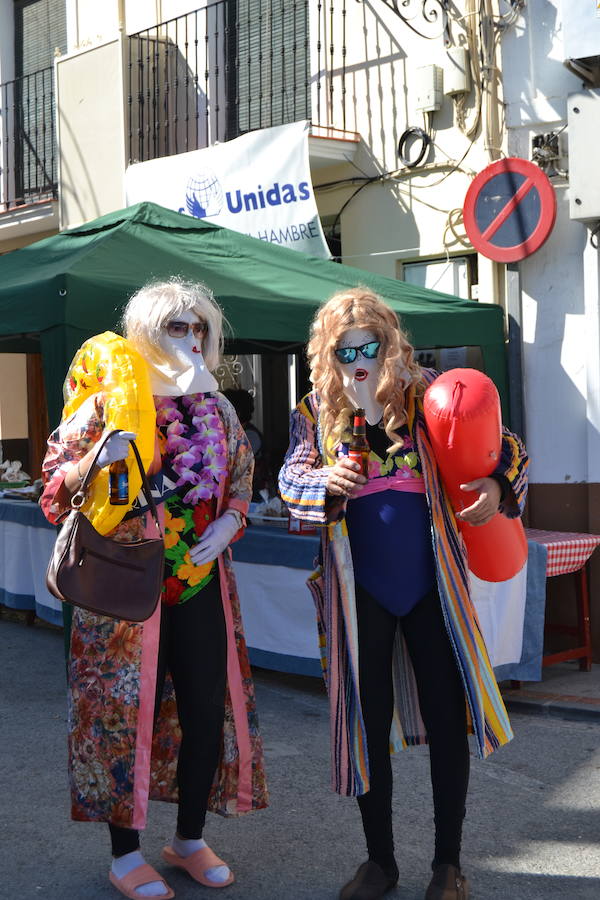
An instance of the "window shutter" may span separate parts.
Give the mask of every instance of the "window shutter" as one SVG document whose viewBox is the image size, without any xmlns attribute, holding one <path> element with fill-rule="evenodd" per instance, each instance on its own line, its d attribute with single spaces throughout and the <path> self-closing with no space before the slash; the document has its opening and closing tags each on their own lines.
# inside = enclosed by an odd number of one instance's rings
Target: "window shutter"
<svg viewBox="0 0 600 900">
<path fill-rule="evenodd" d="M 15 142 L 15 193 L 17 202 L 26 202 L 30 198 L 54 193 L 57 181 L 54 124 L 54 86 L 53 69 L 55 49 L 65 52 L 67 48 L 66 7 L 65 0 L 15 0 L 14 9 L 15 37 L 14 128 Z"/>
<path fill-rule="evenodd" d="M 67 50 L 66 0 L 15 0 L 14 9 L 15 33 L 15 68 L 16 78 L 53 66 L 56 47 L 62 52 Z"/>
<path fill-rule="evenodd" d="M 229 119 L 230 129 L 238 134 L 252 130 L 309 118 L 308 3 L 302 0 L 234 0 L 230 3 L 229 40 L 229 104 L 234 113 Z"/>
</svg>

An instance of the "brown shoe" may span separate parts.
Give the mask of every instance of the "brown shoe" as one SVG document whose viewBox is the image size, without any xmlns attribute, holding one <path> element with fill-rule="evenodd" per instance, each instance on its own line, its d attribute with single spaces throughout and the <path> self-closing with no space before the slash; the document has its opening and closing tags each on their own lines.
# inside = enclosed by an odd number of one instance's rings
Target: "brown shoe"
<svg viewBox="0 0 600 900">
<path fill-rule="evenodd" d="M 425 896 L 425 900 L 468 900 L 470 893 L 470 888 L 468 880 L 457 867 L 449 864 L 442 864 L 435 867 L 434 872 Z"/>
<path fill-rule="evenodd" d="M 389 890 L 395 886 L 398 880 L 398 872 L 388 874 L 374 861 L 368 860 L 359 867 L 353 879 L 342 888 L 339 895 L 339 900 L 378 900 Z"/>
</svg>

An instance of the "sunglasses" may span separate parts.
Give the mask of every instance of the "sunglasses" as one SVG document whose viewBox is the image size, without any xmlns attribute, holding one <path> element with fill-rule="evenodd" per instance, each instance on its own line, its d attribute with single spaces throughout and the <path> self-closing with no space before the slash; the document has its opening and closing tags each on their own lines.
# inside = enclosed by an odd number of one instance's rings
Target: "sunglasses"
<svg viewBox="0 0 600 900">
<path fill-rule="evenodd" d="M 380 347 L 380 341 L 372 341 L 358 347 L 348 347 L 336 348 L 334 352 L 339 362 L 343 364 L 350 364 L 356 360 L 358 351 L 366 359 L 373 359 L 377 358 Z"/>
<path fill-rule="evenodd" d="M 188 323 L 184 321 L 173 320 L 168 322 L 163 326 L 169 336 L 176 339 L 185 338 L 188 334 L 191 328 L 193 335 L 198 338 L 204 335 L 207 330 L 207 325 L 203 322 Z"/>
</svg>

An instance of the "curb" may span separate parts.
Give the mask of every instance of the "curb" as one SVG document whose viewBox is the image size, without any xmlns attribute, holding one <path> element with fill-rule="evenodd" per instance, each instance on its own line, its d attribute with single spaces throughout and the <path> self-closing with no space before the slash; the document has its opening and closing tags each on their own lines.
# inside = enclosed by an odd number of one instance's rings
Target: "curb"
<svg viewBox="0 0 600 900">
<path fill-rule="evenodd" d="M 600 699 L 579 697 L 568 697 L 561 695 L 551 695 L 522 690 L 503 694 L 503 699 L 508 710 L 531 715 L 555 717 L 573 721 L 583 721 L 600 722 Z"/>
</svg>

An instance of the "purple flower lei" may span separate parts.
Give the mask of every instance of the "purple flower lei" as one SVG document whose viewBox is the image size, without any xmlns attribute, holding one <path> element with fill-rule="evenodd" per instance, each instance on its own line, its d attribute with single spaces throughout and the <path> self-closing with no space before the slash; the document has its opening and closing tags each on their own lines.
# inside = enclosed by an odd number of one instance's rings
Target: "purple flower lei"
<svg viewBox="0 0 600 900">
<path fill-rule="evenodd" d="M 192 420 L 193 429 L 184 423 L 184 416 L 173 397 L 155 397 L 158 426 L 166 426 L 167 437 L 165 448 L 173 469 L 179 477 L 176 483 L 178 487 L 189 484 L 190 488 L 183 497 L 183 503 L 192 504 L 218 496 L 220 484 L 227 476 L 227 446 L 224 428 L 218 412 L 218 400 L 203 394 L 196 394 L 182 397 L 182 402 Z M 203 464 L 197 472 L 192 469 L 199 463 Z"/>
</svg>

